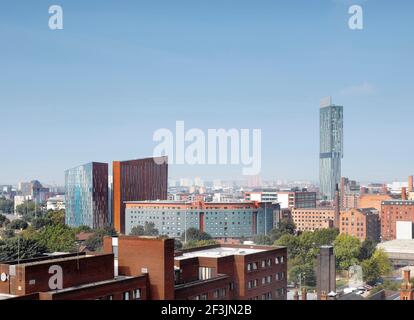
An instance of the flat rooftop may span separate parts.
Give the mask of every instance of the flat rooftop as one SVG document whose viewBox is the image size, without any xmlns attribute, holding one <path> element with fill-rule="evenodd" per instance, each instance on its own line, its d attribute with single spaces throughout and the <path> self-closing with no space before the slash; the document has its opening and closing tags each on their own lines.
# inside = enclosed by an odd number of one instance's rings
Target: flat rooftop
<svg viewBox="0 0 414 320">
<path fill-rule="evenodd" d="M 201 250 L 189 252 L 185 252 L 180 256 L 176 256 L 174 260 L 182 260 L 197 257 L 216 258 L 234 255 L 247 255 L 267 251 L 266 249 L 254 248 L 243 248 L 221 247 L 212 248 Z"/>
<path fill-rule="evenodd" d="M 124 281 L 135 278 L 142 277 L 142 275 L 140 276 L 118 276 L 114 278 L 97 282 L 93 282 L 79 285 L 66 288 L 57 290 L 47 291 L 50 293 L 62 293 L 89 288 L 97 286 L 115 283 Z"/>
<path fill-rule="evenodd" d="M 388 241 L 381 243 L 380 242 L 377 246 L 378 248 L 383 249 L 387 252 L 392 253 L 407 253 L 414 254 L 414 239 L 398 239 L 394 240 Z"/>
<path fill-rule="evenodd" d="M 73 256 L 58 258 L 53 258 L 53 254 L 52 256 L 51 254 L 50 259 L 46 259 L 37 261 L 27 262 L 26 263 L 23 261 L 18 265 L 21 266 L 31 266 L 44 264 L 52 262 L 56 262 L 57 263 L 65 261 L 74 260 L 78 259 L 79 260 L 95 256 L 93 255 L 85 255 Z"/>
</svg>

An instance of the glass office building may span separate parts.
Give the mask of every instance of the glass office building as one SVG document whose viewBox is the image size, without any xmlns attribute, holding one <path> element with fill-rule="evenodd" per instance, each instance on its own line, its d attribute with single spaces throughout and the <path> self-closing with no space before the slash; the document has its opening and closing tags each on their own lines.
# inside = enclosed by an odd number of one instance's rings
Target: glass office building
<svg viewBox="0 0 414 320">
<path fill-rule="evenodd" d="M 333 200 L 335 196 L 336 185 L 339 185 L 341 177 L 341 160 L 343 157 L 343 107 L 333 105 L 330 99 L 321 103 L 320 114 L 320 191 L 325 200 Z"/>
<path fill-rule="evenodd" d="M 65 172 L 66 202 L 66 211 L 65 218 L 66 224 L 72 227 L 76 227 L 84 225 L 93 228 L 101 228 L 110 224 L 110 220 L 108 208 L 108 164 L 104 163 L 99 163 L 93 162 L 70 169 Z"/>
</svg>

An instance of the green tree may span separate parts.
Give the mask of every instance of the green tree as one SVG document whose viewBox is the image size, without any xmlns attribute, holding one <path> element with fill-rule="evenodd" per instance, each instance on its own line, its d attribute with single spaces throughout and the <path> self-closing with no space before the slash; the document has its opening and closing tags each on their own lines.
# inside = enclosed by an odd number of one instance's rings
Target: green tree
<svg viewBox="0 0 414 320">
<path fill-rule="evenodd" d="M 274 245 L 279 246 L 283 246 L 287 247 L 287 250 L 289 258 L 291 258 L 295 257 L 299 254 L 300 250 L 300 246 L 299 237 L 289 234 L 285 234 L 275 241 Z"/>
<path fill-rule="evenodd" d="M 296 227 L 292 219 L 284 218 L 278 222 L 277 228 L 272 229 L 269 233 L 269 236 L 272 243 L 279 239 L 282 236 L 286 234 L 294 235 L 295 233 Z"/>
<path fill-rule="evenodd" d="M 74 230 L 65 225 L 58 224 L 54 225 L 47 226 L 41 230 L 35 235 L 35 239 L 37 239 L 41 245 L 45 246 L 50 252 L 59 251 L 74 251 L 76 247 L 75 242 L 76 239 Z"/>
<path fill-rule="evenodd" d="M 362 267 L 364 279 L 367 283 L 372 285 L 376 283 L 379 278 L 380 280 L 381 274 L 380 268 L 376 260 L 371 258 L 362 262 Z"/>
<path fill-rule="evenodd" d="M 199 229 L 193 228 L 188 228 L 185 233 L 181 236 L 181 240 L 185 241 L 185 234 L 187 242 L 195 240 L 195 241 L 206 240 L 211 240 L 212 238 L 209 234 L 205 232 L 201 232 Z"/>
<path fill-rule="evenodd" d="M 144 227 L 144 235 L 151 236 L 155 236 L 159 235 L 159 232 L 157 228 L 155 228 L 155 224 L 152 222 L 147 222 L 146 220 Z"/>
<path fill-rule="evenodd" d="M 272 242 L 270 237 L 266 235 L 260 234 L 258 235 L 256 235 L 253 240 L 254 240 L 254 243 L 258 245 L 272 245 Z"/>
<path fill-rule="evenodd" d="M 85 241 L 85 245 L 89 251 L 98 251 L 102 250 L 103 244 L 103 239 L 105 236 L 109 236 L 113 237 L 117 236 L 117 234 L 116 230 L 112 227 L 105 227 L 103 228 L 94 230 L 94 234 Z"/>
<path fill-rule="evenodd" d="M 38 230 L 46 226 L 51 224 L 51 221 L 45 217 L 38 217 L 40 218 L 36 218 L 32 219 L 31 224 L 32 227 L 36 230 Z"/>
<path fill-rule="evenodd" d="M 371 258 L 375 260 L 379 267 L 380 272 L 382 276 L 386 276 L 391 273 L 392 269 L 392 265 L 390 260 L 386 252 L 382 249 L 376 249 Z"/>
<path fill-rule="evenodd" d="M 140 236 L 144 235 L 144 227 L 142 225 L 139 225 L 132 227 L 130 232 L 129 235 L 136 236 Z"/>
<path fill-rule="evenodd" d="M 181 241 L 177 239 L 174 239 L 174 248 L 175 250 L 179 250 L 183 248 L 183 245 Z"/>
<path fill-rule="evenodd" d="M 39 256 L 47 251 L 47 249 L 37 241 L 33 239 L 27 239 L 20 237 L 16 237 L 9 239 L 7 239 L 0 244 L 0 261 L 4 261 L 17 260 L 18 258 L 23 259 L 27 259 Z"/>
<path fill-rule="evenodd" d="M 22 230 L 27 229 L 28 225 L 26 221 L 19 219 L 15 219 L 8 224 L 7 228 L 10 229 L 15 230 L 24 229 Z"/>
<path fill-rule="evenodd" d="M 76 234 L 78 234 L 82 232 L 89 233 L 93 232 L 93 229 L 88 226 L 84 225 L 81 226 L 73 228 Z"/>
<path fill-rule="evenodd" d="M 1 233 L 1 237 L 2 239 L 6 239 L 13 238 L 15 235 L 15 231 L 13 229 L 9 229 L 8 228 L 4 229 Z"/>
<path fill-rule="evenodd" d="M 14 207 L 14 202 L 3 197 L 1 197 L 0 200 L 0 213 L 10 214 L 13 213 Z"/>
<path fill-rule="evenodd" d="M 9 219 L 6 218 L 8 217 L 4 216 L 6 215 L 0 214 L 0 228 L 3 227 L 4 227 L 8 224 L 10 223 Z"/>
<path fill-rule="evenodd" d="M 362 261 L 371 258 L 371 257 L 373 254 L 375 252 L 377 243 L 375 241 L 368 239 L 367 239 L 361 243 L 361 251 L 359 256 L 359 260 Z"/>
<path fill-rule="evenodd" d="M 333 243 L 334 247 L 334 252 L 335 254 L 337 267 L 341 270 L 348 270 L 350 266 L 358 264 L 358 258 L 360 254 L 361 246 L 360 240 L 358 238 L 345 234 L 339 234 Z"/>
<path fill-rule="evenodd" d="M 193 240 L 189 241 L 183 245 L 184 249 L 187 249 L 201 247 L 212 245 L 218 244 L 217 243 L 215 240 L 211 239 L 209 240 Z"/>
<path fill-rule="evenodd" d="M 37 217 L 41 217 L 43 214 L 43 207 L 40 205 L 30 200 L 26 201 L 22 204 L 17 206 L 16 209 L 17 213 L 23 217 L 23 219 L 30 222 L 33 219 Z"/>
<path fill-rule="evenodd" d="M 51 224 L 56 225 L 65 225 L 65 210 L 57 210 L 55 211 L 49 210 L 46 215 L 46 217 L 49 221 L 50 219 Z"/>
<path fill-rule="evenodd" d="M 130 235 L 137 236 L 155 236 L 159 235 L 159 232 L 157 228 L 155 228 L 155 224 L 152 222 L 148 222 L 146 221 L 144 225 L 145 226 L 139 225 L 138 225 L 132 228 L 130 232 Z"/>
<path fill-rule="evenodd" d="M 318 247 L 326 245 L 332 245 L 336 238 L 339 234 L 339 230 L 335 228 L 326 228 L 328 229 L 324 229 L 316 230 L 313 234 L 313 239 L 314 245 Z"/>
<path fill-rule="evenodd" d="M 289 280 L 296 283 L 300 283 L 303 285 L 313 287 L 316 285 L 316 277 L 314 269 L 314 263 L 312 262 L 303 263 L 298 259 L 294 259 L 291 261 L 289 261 Z"/>
</svg>

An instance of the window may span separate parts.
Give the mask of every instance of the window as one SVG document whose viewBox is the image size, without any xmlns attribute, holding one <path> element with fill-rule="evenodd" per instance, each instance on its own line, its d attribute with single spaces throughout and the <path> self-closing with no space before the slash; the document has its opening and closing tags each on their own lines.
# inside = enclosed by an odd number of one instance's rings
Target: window
<svg viewBox="0 0 414 320">
<path fill-rule="evenodd" d="M 219 296 L 219 290 L 217 289 L 218 290 L 214 290 L 213 295 L 214 298 L 218 298 Z"/>
<path fill-rule="evenodd" d="M 264 268 L 266 267 L 266 262 L 267 261 L 263 260 L 262 261 L 261 267 Z"/>
<path fill-rule="evenodd" d="M 253 262 L 252 265 L 253 270 L 257 270 L 258 268 L 258 262 Z"/>
<path fill-rule="evenodd" d="M 270 267 L 271 267 L 272 264 L 271 259 L 267 259 L 267 266 Z"/>
<path fill-rule="evenodd" d="M 200 300 L 208 300 L 208 296 L 207 293 L 202 293 L 204 294 L 201 294 Z"/>
<path fill-rule="evenodd" d="M 199 270 L 199 278 L 200 280 L 204 280 L 211 279 L 213 275 L 213 268 L 204 267 L 200 267 Z"/>
<path fill-rule="evenodd" d="M 135 289 L 134 292 L 134 299 L 136 300 L 140 300 L 141 298 L 141 289 Z"/>
<path fill-rule="evenodd" d="M 130 292 L 128 291 L 126 292 L 124 292 L 123 295 L 123 300 L 130 300 Z"/>
</svg>

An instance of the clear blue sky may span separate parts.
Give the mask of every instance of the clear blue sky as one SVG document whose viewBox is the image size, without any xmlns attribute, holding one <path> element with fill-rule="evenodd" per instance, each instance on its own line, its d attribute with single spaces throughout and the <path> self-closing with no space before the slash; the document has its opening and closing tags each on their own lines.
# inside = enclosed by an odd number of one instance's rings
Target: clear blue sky
<svg viewBox="0 0 414 320">
<path fill-rule="evenodd" d="M 414 153 L 412 133 L 414 114 L 413 90 L 414 86 L 414 2 L 405 0 L 388 1 L 384 0 L 349 1 L 345 0 L 217 0 L 71 1 L 16 0 L 0 2 L 0 126 L 1 132 L 0 183 L 10 183 L 37 178 L 48 183 L 63 183 L 65 169 L 91 161 L 110 161 L 150 156 L 155 145 L 151 137 L 158 128 L 174 128 L 176 120 L 184 120 L 188 128 L 262 128 L 262 177 L 272 179 L 318 179 L 319 99 L 331 94 L 336 104 L 344 105 L 345 155 L 343 162 L 343 175 L 362 181 L 402 179 L 414 172 L 412 161 Z M 234 167 L 179 166 L 170 168 L 170 176 L 189 176 L 239 178 L 241 170 Z M 348 6 L 358 3 L 364 7 L 364 31 L 348 30 Z M 64 30 L 52 31 L 48 29 L 48 7 L 53 4 L 62 5 L 64 12 Z"/>
</svg>

